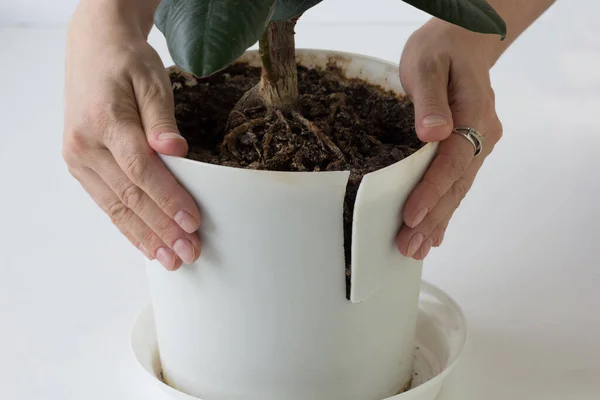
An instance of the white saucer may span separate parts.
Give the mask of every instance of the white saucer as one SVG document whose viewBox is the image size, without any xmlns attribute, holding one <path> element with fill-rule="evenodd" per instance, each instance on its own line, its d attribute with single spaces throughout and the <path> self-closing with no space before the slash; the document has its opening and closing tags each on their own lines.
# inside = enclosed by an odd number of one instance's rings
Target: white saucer
<svg viewBox="0 0 600 400">
<path fill-rule="evenodd" d="M 438 395 L 443 383 L 458 361 L 466 343 L 467 335 L 466 320 L 462 311 L 455 301 L 440 289 L 429 283 L 422 281 L 419 303 L 420 312 L 417 327 L 414 375 L 411 390 L 384 400 L 434 400 Z M 135 322 L 131 334 L 131 345 L 134 356 L 139 364 L 146 372 L 150 380 L 174 399 L 183 400 L 201 400 L 176 390 L 165 384 L 161 379 L 161 372 L 152 307 L 148 306 L 138 317 Z"/>
</svg>

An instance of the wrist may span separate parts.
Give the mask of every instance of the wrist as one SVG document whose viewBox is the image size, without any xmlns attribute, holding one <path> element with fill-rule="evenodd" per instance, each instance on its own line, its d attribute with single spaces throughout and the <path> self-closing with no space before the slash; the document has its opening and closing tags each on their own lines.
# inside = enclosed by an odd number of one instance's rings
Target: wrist
<svg viewBox="0 0 600 400">
<path fill-rule="evenodd" d="M 95 31 L 95 35 L 110 36 L 141 38 L 147 39 L 153 24 L 154 13 L 161 0 L 81 0 L 70 22 L 70 28 L 75 27 L 86 27 Z"/>
</svg>

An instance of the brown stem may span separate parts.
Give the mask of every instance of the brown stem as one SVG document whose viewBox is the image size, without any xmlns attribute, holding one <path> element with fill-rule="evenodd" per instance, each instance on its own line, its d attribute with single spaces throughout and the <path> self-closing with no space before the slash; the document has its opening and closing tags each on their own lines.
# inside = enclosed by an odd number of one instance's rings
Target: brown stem
<svg viewBox="0 0 600 400">
<path fill-rule="evenodd" d="M 262 62 L 262 73 L 259 88 L 260 94 L 268 108 L 274 108 L 286 111 L 293 110 L 298 100 L 298 81 L 295 51 L 294 28 L 297 20 L 275 21 L 270 23 L 265 32 L 259 41 L 259 51 Z"/>
</svg>

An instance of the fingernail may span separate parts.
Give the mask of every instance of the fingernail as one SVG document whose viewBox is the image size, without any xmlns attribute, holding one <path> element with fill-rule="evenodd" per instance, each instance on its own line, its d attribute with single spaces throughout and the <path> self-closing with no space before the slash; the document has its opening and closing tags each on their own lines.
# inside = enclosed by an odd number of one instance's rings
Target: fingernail
<svg viewBox="0 0 600 400">
<path fill-rule="evenodd" d="M 422 251 L 422 257 L 425 258 L 429 253 L 433 244 L 433 239 L 431 238 L 427 240 L 423 246 Z"/>
<path fill-rule="evenodd" d="M 175 214 L 174 219 L 177 224 L 185 231 L 188 233 L 194 233 L 197 229 L 197 223 L 191 215 L 185 211 L 180 211 Z"/>
<path fill-rule="evenodd" d="M 427 207 L 425 207 L 418 212 L 412 223 L 413 224 L 409 226 L 412 228 L 413 228 L 420 224 L 424 219 L 429 211 Z"/>
<path fill-rule="evenodd" d="M 174 269 L 175 261 L 175 257 L 173 253 L 170 249 L 164 248 L 159 248 L 156 253 L 156 257 L 158 261 L 162 264 L 164 268 L 168 270 L 172 270 Z"/>
<path fill-rule="evenodd" d="M 150 260 L 153 260 L 154 258 L 151 254 L 144 246 L 140 244 L 139 248 L 142 253 Z"/>
<path fill-rule="evenodd" d="M 182 136 L 176 133 L 170 132 L 165 132 L 158 135 L 157 139 L 161 141 L 163 140 L 176 139 L 184 139 Z"/>
<path fill-rule="evenodd" d="M 428 128 L 446 125 L 448 123 L 447 119 L 439 115 L 429 115 L 422 120 L 421 124 L 424 128 Z"/>
<path fill-rule="evenodd" d="M 416 232 L 412 237 L 409 243 L 407 255 L 408 257 L 412 257 L 415 253 L 421 246 L 423 242 L 424 238 L 423 234 Z"/>
<path fill-rule="evenodd" d="M 179 238 L 173 245 L 174 250 L 184 263 L 189 264 L 193 263 L 195 258 L 195 250 L 191 242 L 187 239 Z"/>
</svg>

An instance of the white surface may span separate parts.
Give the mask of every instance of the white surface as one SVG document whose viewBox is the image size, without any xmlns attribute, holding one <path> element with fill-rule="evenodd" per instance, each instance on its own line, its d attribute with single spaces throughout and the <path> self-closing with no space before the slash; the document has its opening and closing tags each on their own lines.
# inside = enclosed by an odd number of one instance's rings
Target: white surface
<svg viewBox="0 0 600 400">
<path fill-rule="evenodd" d="M 470 324 L 470 342 L 464 359 L 446 385 L 439 400 L 596 400 L 600 391 L 600 263 L 598 252 L 600 217 L 600 129 L 597 116 L 600 109 L 600 69 L 594 67 L 599 59 L 600 33 L 594 9 L 573 8 L 572 2 L 559 2 L 549 18 L 532 28 L 513 46 L 493 71 L 499 113 L 506 131 L 453 220 L 442 247 L 427 257 L 424 277 L 452 295 L 464 309 Z M 64 28 L 56 29 L 0 29 L 0 180 L 2 184 L 0 203 L 2 272 L 0 285 L 0 398 L 12 400 L 121 400 L 165 400 L 142 378 L 128 350 L 128 334 L 134 317 L 149 300 L 142 261 L 67 172 L 61 157 L 63 55 Z M 412 27 L 387 24 L 362 26 L 306 26 L 298 28 L 298 46 L 336 48 L 397 61 Z M 155 34 L 151 37 L 165 55 L 165 45 Z"/>
<path fill-rule="evenodd" d="M 164 157 L 165 164 L 188 191 L 202 210 L 202 222 L 199 232 L 203 242 L 202 255 L 196 263 L 174 272 L 166 271 L 158 261 L 148 261 L 147 266 L 163 372 L 166 381 L 184 393 L 207 399 L 238 399 L 242 393 L 245 400 L 357 400 L 386 398 L 398 393 L 411 380 L 418 309 L 418 299 L 423 263 L 400 255 L 393 239 L 400 228 L 399 211 L 431 162 L 437 145 L 429 144 L 408 158 L 365 176 L 359 189 L 354 210 L 355 231 L 370 233 L 373 241 L 357 234 L 352 241 L 353 267 L 352 301 L 359 294 L 356 304 L 346 299 L 343 220 L 344 196 L 350 172 L 296 173 L 246 170 L 196 162 L 176 157 Z M 356 54 L 316 50 L 297 50 L 296 57 L 301 66 L 325 68 L 335 60 L 348 78 L 362 79 L 402 95 L 397 64 Z M 258 51 L 250 51 L 242 58 L 253 66 L 260 66 Z"/>
<path fill-rule="evenodd" d="M 332 25 L 349 25 L 396 24 L 423 22 L 428 18 L 426 14 L 415 8 L 406 4 L 399 0 L 370 0 L 366 2 L 362 0 L 326 0 L 303 15 L 304 22 Z M 0 0 L 0 25 L 23 26 L 55 26 L 67 23 L 79 0 Z M 574 11 L 580 15 L 586 15 L 600 8 L 595 0 L 579 0 L 579 4 L 587 5 Z M 548 18 L 550 14 L 542 18 Z"/>
<path fill-rule="evenodd" d="M 398 0 L 369 0 L 369 6 L 365 6 L 364 0 L 326 0 L 317 7 L 309 11 L 302 17 L 308 21 L 320 23 L 329 23 L 333 21 L 344 24 L 351 22 L 364 24 L 383 21 L 392 22 L 410 22 L 423 21 L 427 18 L 426 14 L 415 8 L 405 4 Z M 8 23 L 16 25 L 29 25 L 36 24 L 53 25 L 66 23 L 77 4 L 79 0 L 22 0 L 16 1 L 0 0 L 0 23 Z M 342 7 L 344 15 L 339 15 Z"/>
<path fill-rule="evenodd" d="M 455 368 L 463 352 L 467 337 L 467 323 L 460 307 L 445 293 L 438 288 L 426 282 L 422 282 L 419 299 L 419 308 L 414 359 L 414 371 L 411 384 L 411 390 L 391 397 L 385 400 L 434 400 L 438 394 L 445 380 Z M 139 365 L 146 373 L 149 383 L 160 389 L 175 400 L 192 400 L 197 398 L 185 394 L 164 383 L 159 355 L 159 347 L 157 341 L 156 324 L 152 306 L 147 306 L 136 319 L 131 334 L 131 347 L 135 358 Z M 342 399 L 333 396 L 329 399 Z M 304 400 L 311 397 L 299 397 Z"/>
</svg>

